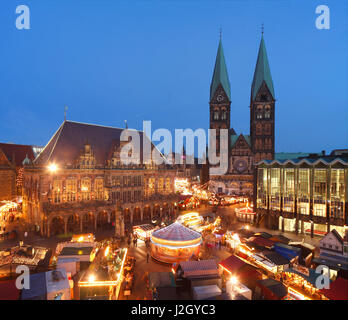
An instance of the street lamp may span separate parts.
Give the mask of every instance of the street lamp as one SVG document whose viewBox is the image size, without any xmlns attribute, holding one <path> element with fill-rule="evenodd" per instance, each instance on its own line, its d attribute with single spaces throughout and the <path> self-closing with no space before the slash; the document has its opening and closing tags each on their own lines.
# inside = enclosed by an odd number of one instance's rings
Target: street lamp
<svg viewBox="0 0 348 320">
<path fill-rule="evenodd" d="M 58 170 L 58 166 L 56 164 L 52 163 L 48 165 L 48 170 L 51 172 L 49 173 L 54 173 Z"/>
</svg>

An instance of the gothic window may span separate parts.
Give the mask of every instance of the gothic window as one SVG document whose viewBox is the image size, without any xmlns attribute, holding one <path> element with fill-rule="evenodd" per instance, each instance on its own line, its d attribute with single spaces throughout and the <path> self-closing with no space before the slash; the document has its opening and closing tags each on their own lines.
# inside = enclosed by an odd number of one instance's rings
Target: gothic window
<svg viewBox="0 0 348 320">
<path fill-rule="evenodd" d="M 271 115 L 271 108 L 268 104 L 265 109 L 265 117 L 266 119 L 270 119 Z"/>
<path fill-rule="evenodd" d="M 261 123 L 257 123 L 256 128 L 256 135 L 262 135 L 262 124 Z"/>
<path fill-rule="evenodd" d="M 103 178 L 96 178 L 95 181 L 95 195 L 96 199 L 103 200 Z"/>
<path fill-rule="evenodd" d="M 67 201 L 76 201 L 77 183 L 76 179 L 71 178 L 66 180 L 66 187 L 67 197 Z"/>
<path fill-rule="evenodd" d="M 258 106 L 256 112 L 256 119 L 262 119 L 263 117 L 263 111 L 262 106 Z"/>
<path fill-rule="evenodd" d="M 53 185 L 53 191 L 54 201 L 55 203 L 59 203 L 61 200 L 62 184 L 62 180 L 54 180 Z"/>
<path fill-rule="evenodd" d="M 226 120 L 227 118 L 226 111 L 223 111 L 222 114 L 221 118 L 222 120 Z"/>
<path fill-rule="evenodd" d="M 214 120 L 219 120 L 219 112 L 218 111 L 214 111 Z"/>
<path fill-rule="evenodd" d="M 91 182 L 91 180 L 87 177 L 85 178 L 83 178 L 81 182 L 82 200 L 90 200 Z"/>
</svg>

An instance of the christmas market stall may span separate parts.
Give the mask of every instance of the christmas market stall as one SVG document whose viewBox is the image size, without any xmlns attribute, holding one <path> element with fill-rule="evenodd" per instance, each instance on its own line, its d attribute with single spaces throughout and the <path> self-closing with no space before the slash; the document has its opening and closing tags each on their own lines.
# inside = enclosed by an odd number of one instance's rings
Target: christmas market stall
<svg viewBox="0 0 348 320">
<path fill-rule="evenodd" d="M 177 222 L 176 222 L 166 227 L 158 230 L 152 233 L 151 240 L 151 255 L 155 260 L 166 263 L 171 263 L 188 260 L 194 256 L 198 257 L 198 256 L 202 242 L 202 234 L 188 228 Z"/>
<path fill-rule="evenodd" d="M 281 278 L 284 284 L 288 285 L 288 290 L 293 299 L 298 300 L 318 300 L 325 299 L 321 291 L 317 287 L 317 280 L 319 276 L 323 276 L 321 274 L 316 272 L 316 270 L 308 268 L 298 265 L 294 265 L 281 274 Z"/>
<path fill-rule="evenodd" d="M 94 260 L 86 271 L 82 275 L 78 283 L 80 296 L 80 300 L 93 299 L 117 300 L 119 295 L 122 283 L 124 279 L 124 266 L 127 255 L 127 248 L 118 248 L 114 243 L 105 243 L 98 252 Z"/>
<path fill-rule="evenodd" d="M 143 225 L 134 226 L 133 229 L 133 233 L 136 234 L 137 238 L 143 241 L 147 240 L 145 239 L 150 239 L 152 232 L 153 232 L 159 228 L 151 224 L 141 224 Z"/>
<path fill-rule="evenodd" d="M 251 223 L 251 224 L 255 221 L 256 215 L 256 214 L 252 208 L 248 207 L 243 207 L 245 208 L 236 208 L 235 211 L 237 219 L 241 222 Z"/>
</svg>

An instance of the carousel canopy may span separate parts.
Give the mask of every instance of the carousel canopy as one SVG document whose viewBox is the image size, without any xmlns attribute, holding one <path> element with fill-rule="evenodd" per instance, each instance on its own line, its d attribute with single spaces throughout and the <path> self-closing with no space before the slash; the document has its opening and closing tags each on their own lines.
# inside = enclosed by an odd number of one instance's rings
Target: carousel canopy
<svg viewBox="0 0 348 320">
<path fill-rule="evenodd" d="M 201 238 L 201 234 L 186 227 L 179 223 L 175 222 L 175 223 L 154 232 L 153 231 L 152 237 L 155 238 L 170 241 L 189 241 L 199 239 Z"/>
</svg>

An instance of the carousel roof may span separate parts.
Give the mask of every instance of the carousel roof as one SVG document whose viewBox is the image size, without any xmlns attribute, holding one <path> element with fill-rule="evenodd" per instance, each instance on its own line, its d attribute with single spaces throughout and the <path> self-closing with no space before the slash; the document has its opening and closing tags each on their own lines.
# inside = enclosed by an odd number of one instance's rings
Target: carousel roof
<svg viewBox="0 0 348 320">
<path fill-rule="evenodd" d="M 201 238 L 201 234 L 186 227 L 179 223 L 176 222 L 166 227 L 156 231 L 152 233 L 153 237 L 165 240 L 176 241 L 188 241 L 197 239 Z"/>
</svg>

